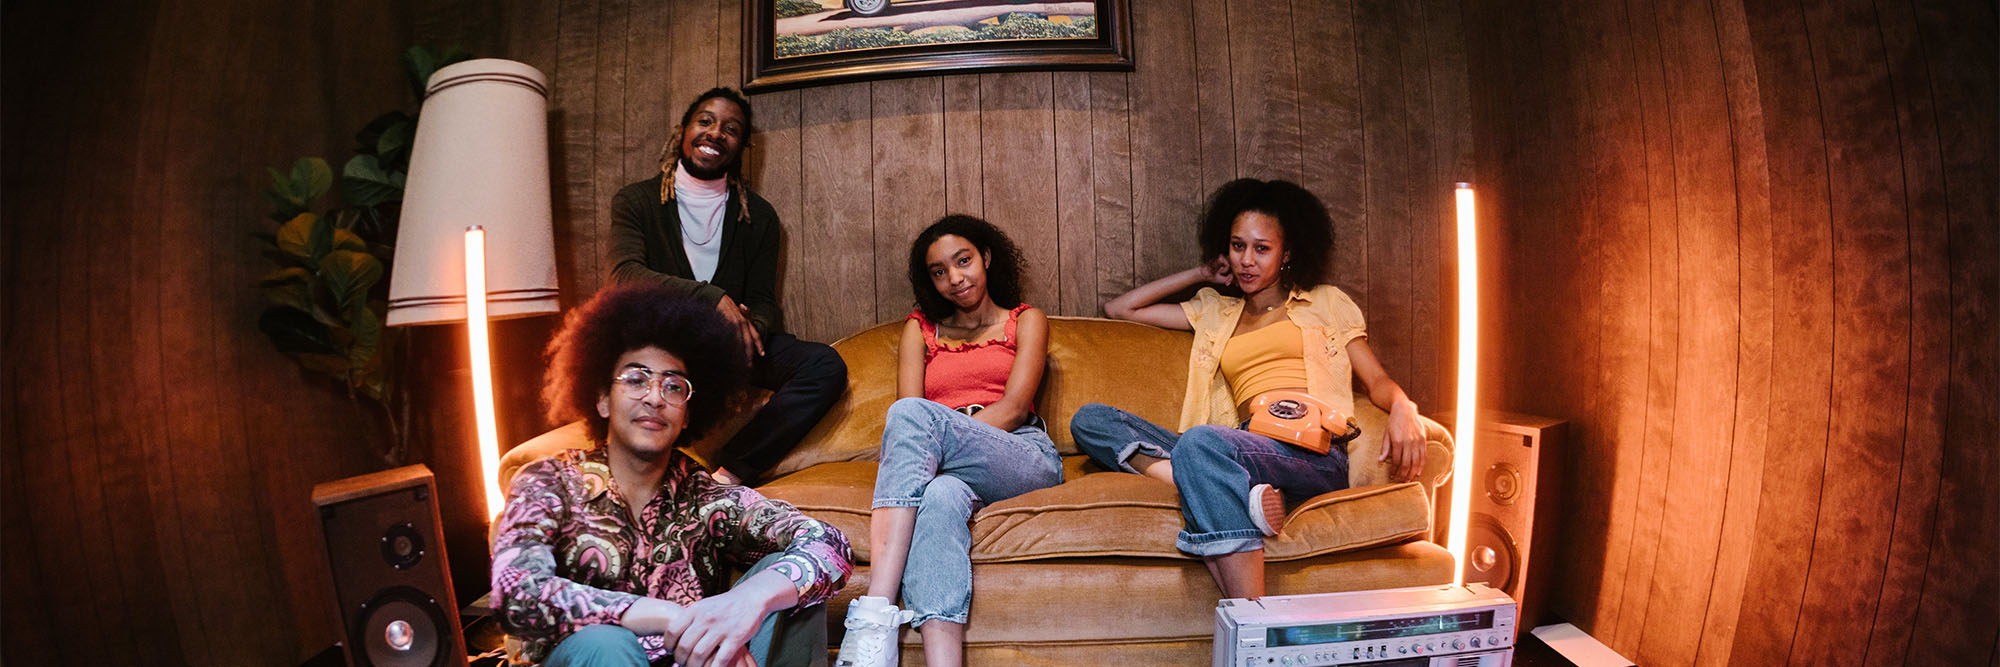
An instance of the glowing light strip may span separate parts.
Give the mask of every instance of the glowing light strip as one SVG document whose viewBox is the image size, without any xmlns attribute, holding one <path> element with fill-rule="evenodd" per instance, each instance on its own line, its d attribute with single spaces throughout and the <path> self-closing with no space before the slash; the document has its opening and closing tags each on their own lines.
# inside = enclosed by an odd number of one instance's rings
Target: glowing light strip
<svg viewBox="0 0 2000 667">
<path fill-rule="evenodd" d="M 1450 535 L 1448 548 L 1454 559 L 1454 586 L 1463 586 L 1469 530 L 1469 503 L 1471 495 L 1475 444 L 1476 392 L 1478 337 L 1478 302 L 1474 191 L 1469 183 L 1457 183 L 1455 192 L 1457 219 L 1458 273 L 1458 387 L 1456 414 L 1452 504 L 1450 512 Z"/>
<path fill-rule="evenodd" d="M 465 254 L 467 326 L 478 440 L 489 522 L 498 516 L 504 503 L 499 487 L 499 464 L 495 410 L 491 369 L 490 337 L 485 268 L 485 233 L 482 226 L 475 225 L 467 228 L 465 235 Z"/>
</svg>

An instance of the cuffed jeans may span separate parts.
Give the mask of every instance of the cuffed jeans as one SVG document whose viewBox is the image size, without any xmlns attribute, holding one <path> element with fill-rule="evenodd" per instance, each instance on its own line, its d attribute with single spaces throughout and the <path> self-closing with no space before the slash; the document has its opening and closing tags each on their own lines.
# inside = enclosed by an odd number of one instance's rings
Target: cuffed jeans
<svg viewBox="0 0 2000 667">
<path fill-rule="evenodd" d="M 1203 557 L 1262 550 L 1264 536 L 1251 520 L 1247 493 L 1254 484 L 1267 483 L 1282 493 L 1288 505 L 1294 505 L 1318 495 L 1348 487 L 1348 461 L 1342 449 L 1322 455 L 1239 429 L 1204 424 L 1179 435 L 1112 406 L 1093 403 L 1081 407 L 1071 420 L 1071 432 L 1077 447 L 1106 469 L 1138 473 L 1129 463 L 1134 453 L 1172 460 L 1173 477 L 1180 497 L 1184 528 L 1176 540 L 1179 550 Z"/>
<path fill-rule="evenodd" d="M 751 656 L 760 667 L 796 665 L 825 666 L 827 639 L 825 605 L 816 605 L 799 610 L 783 609 L 767 615 L 747 646 Z M 649 663 L 637 635 L 630 630 L 618 625 L 591 625 L 578 630 L 560 642 L 543 663 L 543 667 L 646 667 Z M 775 564 L 784 553 L 779 552 L 767 556 L 748 570 L 736 583 Z M 674 662 L 670 653 L 657 663 L 663 667 Z"/>
<path fill-rule="evenodd" d="M 962 624 L 967 623 L 972 587 L 969 521 L 978 507 L 1061 483 L 1061 461 L 1038 416 L 1008 433 L 932 401 L 906 397 L 895 402 L 888 411 L 873 504 L 874 508 L 915 507 L 919 509 L 901 582 L 904 608 L 913 612 L 913 628 L 932 618 Z"/>
</svg>

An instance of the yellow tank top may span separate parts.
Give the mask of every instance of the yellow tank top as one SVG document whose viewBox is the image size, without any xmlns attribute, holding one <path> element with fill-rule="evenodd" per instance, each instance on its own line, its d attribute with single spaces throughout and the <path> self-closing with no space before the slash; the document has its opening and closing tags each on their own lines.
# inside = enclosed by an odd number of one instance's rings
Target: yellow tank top
<svg viewBox="0 0 2000 667">
<path fill-rule="evenodd" d="M 1235 405 L 1242 406 L 1256 396 L 1267 391 L 1288 388 L 1302 388 L 1307 386 L 1302 330 L 1288 318 L 1277 323 L 1228 339 L 1219 360 L 1219 367 L 1229 385 Z"/>
</svg>

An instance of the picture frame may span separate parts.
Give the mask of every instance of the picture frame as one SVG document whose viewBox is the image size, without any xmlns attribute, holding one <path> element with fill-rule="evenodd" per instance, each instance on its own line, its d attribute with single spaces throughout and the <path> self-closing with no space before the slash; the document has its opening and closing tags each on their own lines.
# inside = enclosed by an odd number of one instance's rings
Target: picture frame
<svg viewBox="0 0 2000 667">
<path fill-rule="evenodd" d="M 1133 70 L 1130 0 L 819 0 L 745 0 L 743 91 L 755 93 L 845 82 L 958 73 L 1039 70 Z M 809 14 L 811 4 L 820 4 L 822 11 Z"/>
</svg>

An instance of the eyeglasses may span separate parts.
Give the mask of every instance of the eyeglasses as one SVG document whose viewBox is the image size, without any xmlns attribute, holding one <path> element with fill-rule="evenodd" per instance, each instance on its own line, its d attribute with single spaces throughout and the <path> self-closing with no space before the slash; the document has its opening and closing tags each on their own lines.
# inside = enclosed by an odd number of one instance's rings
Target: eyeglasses
<svg viewBox="0 0 2000 667">
<path fill-rule="evenodd" d="M 624 396 L 633 400 L 643 400 L 656 384 L 663 399 L 668 403 L 676 405 L 685 405 L 692 395 L 693 389 L 691 382 L 684 373 L 677 371 L 656 371 L 641 367 L 630 367 L 613 378 L 613 383 L 621 389 Z"/>
</svg>

